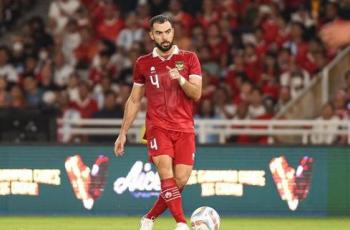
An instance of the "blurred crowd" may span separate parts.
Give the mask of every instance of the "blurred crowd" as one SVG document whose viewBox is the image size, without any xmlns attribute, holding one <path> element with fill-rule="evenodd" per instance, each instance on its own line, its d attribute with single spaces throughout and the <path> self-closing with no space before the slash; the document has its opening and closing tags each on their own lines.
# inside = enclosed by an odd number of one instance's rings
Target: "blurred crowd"
<svg viewBox="0 0 350 230">
<path fill-rule="evenodd" d="M 6 32 L 13 27 L 18 20 L 18 19 L 22 17 L 24 13 L 31 9 L 35 6 L 36 0 L 4 0 L 0 1 L 0 36 Z"/>
<path fill-rule="evenodd" d="M 328 49 L 323 45 L 318 36 L 318 32 L 321 26 L 332 21 L 342 20 L 342 15 L 349 15 L 350 1 L 298 0 L 132 0 L 125 1 L 86 0 L 52 0 L 46 20 L 41 17 L 33 17 L 24 24 L 19 33 L 14 34 L 11 39 L 11 46 L 0 46 L 0 108 L 55 107 L 60 117 L 107 118 L 122 118 L 123 106 L 132 88 L 132 68 L 137 57 L 153 50 L 153 43 L 148 36 L 148 20 L 156 14 L 164 13 L 173 17 L 175 24 L 175 43 L 182 49 L 196 51 L 202 65 L 203 75 L 203 96 L 196 110 L 196 118 L 259 119 L 269 119 L 308 85 L 314 74 L 321 70 L 335 55 L 337 51 Z M 25 1 L 5 1 L 8 9 L 14 4 Z M 139 117 L 145 116 L 146 99 L 144 101 Z M 237 142 L 247 142 L 244 137 Z M 340 107 L 346 110 L 345 102 Z"/>
</svg>

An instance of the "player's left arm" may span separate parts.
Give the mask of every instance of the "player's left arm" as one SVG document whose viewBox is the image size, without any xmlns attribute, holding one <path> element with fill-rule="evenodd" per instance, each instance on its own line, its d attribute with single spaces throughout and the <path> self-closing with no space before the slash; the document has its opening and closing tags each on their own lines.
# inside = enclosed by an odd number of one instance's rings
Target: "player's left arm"
<svg viewBox="0 0 350 230">
<path fill-rule="evenodd" d="M 197 101 L 200 99 L 202 91 L 202 80 L 200 64 L 196 55 L 192 55 L 191 65 L 189 79 L 190 80 L 186 80 L 179 72 L 177 68 L 173 68 L 167 67 L 169 71 L 170 77 L 171 79 L 175 79 L 178 80 L 179 84 L 187 96 L 195 101 Z"/>
</svg>

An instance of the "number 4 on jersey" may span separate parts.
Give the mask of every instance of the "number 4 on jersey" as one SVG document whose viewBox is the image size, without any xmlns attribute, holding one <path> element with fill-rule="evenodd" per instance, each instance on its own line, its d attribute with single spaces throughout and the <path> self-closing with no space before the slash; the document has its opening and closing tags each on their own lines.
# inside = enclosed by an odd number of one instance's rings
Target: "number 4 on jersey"
<svg viewBox="0 0 350 230">
<path fill-rule="evenodd" d="M 156 138 L 153 138 L 150 142 L 150 148 L 156 150 L 158 149 Z"/>
<path fill-rule="evenodd" d="M 156 75 L 152 76 L 151 74 L 150 78 L 152 85 L 155 85 L 157 87 L 155 88 L 160 88 L 158 77 L 157 73 Z"/>
</svg>

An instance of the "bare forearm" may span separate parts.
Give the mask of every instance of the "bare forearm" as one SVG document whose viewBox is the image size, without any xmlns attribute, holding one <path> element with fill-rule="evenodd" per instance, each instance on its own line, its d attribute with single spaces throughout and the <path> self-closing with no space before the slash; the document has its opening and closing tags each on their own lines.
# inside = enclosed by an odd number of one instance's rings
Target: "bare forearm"
<svg viewBox="0 0 350 230">
<path fill-rule="evenodd" d="M 122 124 L 120 133 L 125 135 L 132 124 L 135 119 L 138 112 L 140 106 L 140 102 L 135 102 L 129 98 L 126 103 L 125 108 L 125 110 Z"/>
<path fill-rule="evenodd" d="M 182 85 L 180 84 L 181 87 L 187 96 L 195 101 L 198 101 L 200 99 L 201 95 L 201 87 L 192 83 L 188 81 L 184 81 L 186 82 Z"/>
</svg>

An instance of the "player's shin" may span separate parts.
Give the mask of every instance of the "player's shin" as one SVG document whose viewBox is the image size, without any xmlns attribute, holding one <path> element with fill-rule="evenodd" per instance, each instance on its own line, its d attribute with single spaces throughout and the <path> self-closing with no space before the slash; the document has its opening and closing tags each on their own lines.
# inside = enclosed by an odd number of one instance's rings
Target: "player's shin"
<svg viewBox="0 0 350 230">
<path fill-rule="evenodd" d="M 168 178 L 170 179 L 161 180 L 161 195 L 175 220 L 179 223 L 180 222 L 186 223 L 186 221 L 182 206 L 182 199 L 180 191 L 178 187 L 174 178 Z"/>
<path fill-rule="evenodd" d="M 161 215 L 167 208 L 167 205 L 165 201 L 160 194 L 158 198 L 154 204 L 151 210 L 146 214 L 146 218 L 154 220 L 155 219 Z M 181 194 L 184 188 L 178 188 Z"/>
</svg>

